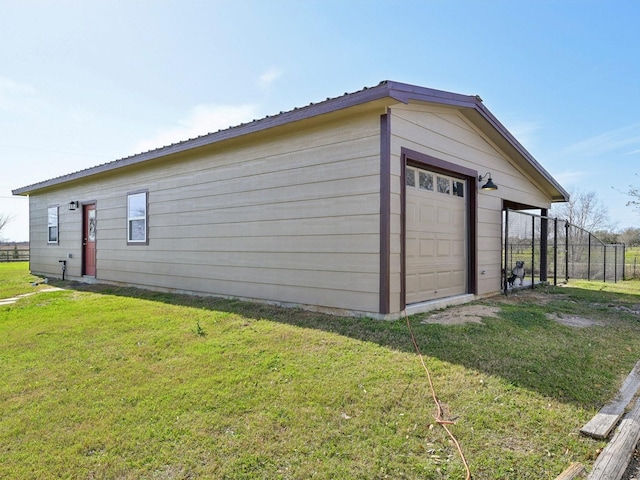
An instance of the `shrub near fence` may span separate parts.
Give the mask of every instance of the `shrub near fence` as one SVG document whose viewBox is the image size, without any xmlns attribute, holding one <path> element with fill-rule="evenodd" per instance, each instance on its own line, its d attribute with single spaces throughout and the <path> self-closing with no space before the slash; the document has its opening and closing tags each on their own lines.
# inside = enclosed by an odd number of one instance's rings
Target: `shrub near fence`
<svg viewBox="0 0 640 480">
<path fill-rule="evenodd" d="M 562 220 L 508 209 L 504 212 L 503 231 L 503 262 L 504 276 L 503 287 L 505 291 L 510 287 L 507 278 L 518 260 L 525 262 L 525 285 L 534 285 L 540 282 L 546 282 L 554 284 L 565 283 L 571 278 L 610 282 L 616 282 L 625 278 L 625 244 L 604 244 L 591 233 Z M 640 264 L 637 271 L 640 275 Z"/>
<path fill-rule="evenodd" d="M 2 243 L 0 246 L 0 262 L 28 261 L 29 261 L 29 247 L 28 243 Z"/>
</svg>

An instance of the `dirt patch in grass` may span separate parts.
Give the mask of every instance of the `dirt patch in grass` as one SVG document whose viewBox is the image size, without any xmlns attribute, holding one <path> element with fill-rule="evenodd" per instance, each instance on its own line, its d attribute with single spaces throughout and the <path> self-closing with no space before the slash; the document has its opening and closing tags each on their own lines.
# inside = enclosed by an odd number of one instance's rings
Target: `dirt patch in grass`
<svg viewBox="0 0 640 480">
<path fill-rule="evenodd" d="M 497 296 L 489 299 L 497 305 L 472 304 L 453 307 L 433 314 L 424 319 L 421 323 L 428 324 L 455 325 L 470 323 L 482 324 L 484 318 L 496 318 L 501 310 L 501 305 L 509 305 L 530 304 L 547 305 L 553 301 L 570 301 L 569 296 L 561 294 L 550 294 L 546 292 L 528 290 L 505 296 Z M 571 315 L 559 313 L 549 313 L 545 316 L 550 320 L 570 327 L 581 328 L 605 325 L 602 321 L 577 315 Z M 631 311 L 628 307 L 613 307 L 623 311 Z M 631 313 L 640 313 L 635 311 Z"/>
<path fill-rule="evenodd" d="M 628 307 L 621 305 L 615 305 L 611 304 L 607 306 L 615 309 L 618 311 L 635 315 L 640 315 L 640 305 L 634 305 L 630 307 Z"/>
<path fill-rule="evenodd" d="M 501 295 L 495 298 L 501 303 L 514 304 L 535 302 L 536 304 L 545 305 L 555 301 L 561 301 L 570 299 L 569 295 L 556 293 L 552 294 L 545 290 L 537 289 L 524 289 L 519 291 L 506 295 Z"/>
<path fill-rule="evenodd" d="M 486 317 L 496 317 L 499 311 L 501 307 L 474 304 L 470 305 L 454 307 L 427 317 L 420 323 L 434 323 L 446 325 L 450 325 L 468 323 L 483 323 L 482 319 Z"/>
<path fill-rule="evenodd" d="M 584 328 L 594 326 L 601 326 L 604 324 L 599 321 L 578 316 L 570 315 L 565 315 L 554 313 L 548 314 L 545 316 L 550 320 L 552 320 L 564 325 L 579 328 Z"/>
<path fill-rule="evenodd" d="M 456 307 L 437 313 L 428 317 L 420 322 L 426 324 L 433 323 L 445 325 L 452 325 L 468 323 L 483 323 L 483 318 L 495 318 L 500 311 L 500 307 L 474 304 Z M 555 313 L 545 315 L 549 319 L 570 327 L 583 328 L 594 326 L 601 326 L 604 324 L 597 320 L 582 317 L 573 315 L 566 315 Z"/>
</svg>

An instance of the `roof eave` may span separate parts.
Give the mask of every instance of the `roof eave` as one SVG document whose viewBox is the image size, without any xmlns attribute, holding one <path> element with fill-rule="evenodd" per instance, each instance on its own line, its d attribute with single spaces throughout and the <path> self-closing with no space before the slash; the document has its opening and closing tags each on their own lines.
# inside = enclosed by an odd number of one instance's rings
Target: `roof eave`
<svg viewBox="0 0 640 480">
<path fill-rule="evenodd" d="M 60 184 L 115 170 L 124 167 L 129 166 L 210 145 L 226 140 L 284 125 L 291 123 L 386 98 L 395 98 L 390 92 L 386 82 L 381 82 L 379 85 L 339 97 L 332 98 L 288 111 L 236 126 L 138 154 L 93 167 L 12 190 L 12 195 L 25 195 L 40 190 L 56 186 Z"/>
<path fill-rule="evenodd" d="M 181 142 L 127 157 L 111 162 L 13 190 L 13 195 L 27 195 L 33 192 L 106 172 L 198 148 L 276 127 L 372 102 L 387 99 L 405 103 L 412 101 L 420 101 L 460 108 L 477 125 L 479 120 L 483 120 L 491 127 L 487 130 L 494 139 L 502 138 L 510 148 L 512 154 L 516 154 L 522 157 L 542 179 L 550 184 L 552 201 L 568 201 L 568 194 L 491 113 L 483 104 L 480 97 L 464 95 L 391 81 L 384 81 L 376 86 L 295 109 Z"/>
<path fill-rule="evenodd" d="M 553 202 L 565 202 L 569 200 L 569 194 L 533 156 L 529 153 L 497 118 L 479 101 L 471 110 L 462 111 L 464 114 L 473 121 L 475 117 L 480 117 L 486 121 L 498 138 L 504 140 L 503 144 L 511 151 L 506 153 L 519 155 L 525 160 L 524 164 L 529 173 L 539 177 L 544 181 L 548 183 L 551 188 L 549 192 Z M 496 137 L 491 139 L 495 141 Z M 493 136 L 489 135 L 490 139 Z"/>
<path fill-rule="evenodd" d="M 390 90 L 390 96 L 404 103 L 411 101 L 421 101 L 460 107 L 462 112 L 477 125 L 479 120 L 483 120 L 490 126 L 489 130 L 495 132 L 493 140 L 497 138 L 503 139 L 512 151 L 508 153 L 519 155 L 531 168 L 529 173 L 539 176 L 542 180 L 547 182 L 551 188 L 549 192 L 553 202 L 565 202 L 569 200 L 569 194 L 538 162 L 518 141 L 500 121 L 486 108 L 479 96 L 469 96 L 393 82 L 388 82 Z"/>
</svg>

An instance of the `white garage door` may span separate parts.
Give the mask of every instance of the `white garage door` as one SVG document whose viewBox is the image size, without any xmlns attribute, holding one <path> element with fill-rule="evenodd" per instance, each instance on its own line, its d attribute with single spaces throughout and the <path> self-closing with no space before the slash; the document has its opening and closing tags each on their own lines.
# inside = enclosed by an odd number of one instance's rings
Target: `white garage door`
<svg viewBox="0 0 640 480">
<path fill-rule="evenodd" d="M 465 181 L 437 173 L 408 166 L 406 172 L 406 303 L 409 304 L 466 293 L 467 287 L 467 214 Z"/>
</svg>

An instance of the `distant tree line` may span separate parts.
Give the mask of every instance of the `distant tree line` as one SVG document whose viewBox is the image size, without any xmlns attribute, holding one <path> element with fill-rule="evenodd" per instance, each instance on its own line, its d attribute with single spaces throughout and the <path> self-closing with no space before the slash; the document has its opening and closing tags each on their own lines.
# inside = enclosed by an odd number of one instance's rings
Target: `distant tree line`
<svg viewBox="0 0 640 480">
<path fill-rule="evenodd" d="M 593 234 L 600 240 L 605 243 L 623 243 L 628 247 L 635 247 L 640 246 L 640 228 L 628 227 L 619 232 L 613 232 L 609 230 L 596 230 Z"/>
<path fill-rule="evenodd" d="M 570 202 L 554 204 L 551 210 L 551 216 L 563 219 L 573 225 L 591 233 L 601 241 L 605 243 L 623 243 L 629 247 L 640 246 L 640 228 L 628 227 L 619 231 L 611 221 L 607 207 L 600 201 L 595 192 L 585 192 L 577 190 L 570 192 Z M 628 194 L 634 199 L 626 203 L 640 213 L 640 189 L 630 187 Z"/>
</svg>

